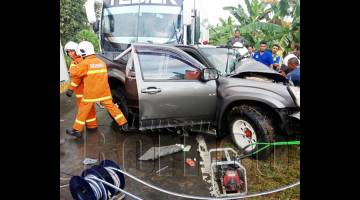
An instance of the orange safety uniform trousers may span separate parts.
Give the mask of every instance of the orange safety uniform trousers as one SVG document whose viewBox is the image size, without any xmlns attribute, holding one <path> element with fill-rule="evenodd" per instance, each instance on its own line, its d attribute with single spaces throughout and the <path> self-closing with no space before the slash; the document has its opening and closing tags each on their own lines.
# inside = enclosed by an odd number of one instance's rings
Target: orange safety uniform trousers
<svg viewBox="0 0 360 200">
<path fill-rule="evenodd" d="M 86 118 L 85 123 L 87 128 L 97 128 L 98 126 L 97 118 L 96 117 L 96 110 L 95 105 L 94 103 L 90 110 L 87 117 Z M 80 98 L 77 97 L 77 102 L 78 110 L 80 109 L 82 97 Z"/>
<path fill-rule="evenodd" d="M 84 85 L 81 78 L 75 77 L 71 77 L 72 80 L 70 85 L 69 88 L 70 90 L 74 91 L 77 100 L 77 104 L 78 110 L 83 96 L 83 93 Z M 88 128 L 97 128 L 98 126 L 96 115 L 96 111 L 95 104 L 94 105 L 89 112 L 88 116 L 85 121 L 87 129 Z M 71 62 L 71 64 L 69 68 L 71 71 L 72 67 L 74 67 L 82 60 L 81 57 L 79 57 L 77 58 Z"/>
<path fill-rule="evenodd" d="M 78 113 L 73 128 L 74 129 L 78 131 L 82 131 L 85 123 L 88 116 L 95 104 L 94 102 L 80 102 Z M 110 99 L 106 100 L 100 101 L 100 104 L 105 107 L 110 114 L 120 126 L 125 124 L 127 121 L 120 109 L 117 107 L 115 105 L 112 101 L 112 99 Z"/>
</svg>

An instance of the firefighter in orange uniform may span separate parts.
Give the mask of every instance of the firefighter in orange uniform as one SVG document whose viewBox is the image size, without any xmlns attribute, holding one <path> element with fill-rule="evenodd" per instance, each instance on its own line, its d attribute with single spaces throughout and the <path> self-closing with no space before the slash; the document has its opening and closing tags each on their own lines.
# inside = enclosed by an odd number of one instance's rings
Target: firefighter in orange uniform
<svg viewBox="0 0 360 200">
<path fill-rule="evenodd" d="M 75 67 L 70 70 L 71 77 L 80 78 L 83 80 L 84 88 L 83 93 L 83 97 L 80 103 L 78 111 L 75 122 L 72 129 L 66 129 L 67 134 L 78 137 L 81 137 L 83 128 L 86 120 L 92 108 L 96 102 L 100 102 L 101 105 L 105 107 L 112 117 L 114 118 L 118 125 L 125 127 L 127 125 L 127 121 L 125 117 L 119 108 L 112 102 L 112 98 L 108 82 L 107 71 L 107 67 L 105 63 L 96 57 L 93 45 L 89 41 L 84 41 L 79 44 L 76 53 L 84 58 L 76 67 Z"/>
<path fill-rule="evenodd" d="M 84 86 L 81 78 L 77 77 L 71 77 L 71 81 L 72 80 L 68 89 L 65 94 L 69 97 L 71 97 L 74 91 L 77 99 L 77 106 L 79 107 L 81 100 L 83 96 L 83 90 Z M 77 55 L 76 52 L 78 45 L 77 43 L 70 41 L 64 46 L 64 50 L 66 51 L 68 56 L 72 59 L 72 61 L 69 68 L 70 70 L 82 61 L 82 57 Z M 98 124 L 97 125 L 96 111 L 95 104 L 90 111 L 89 115 L 85 122 L 86 122 L 86 126 L 87 130 L 92 131 L 93 131 L 97 130 Z"/>
</svg>

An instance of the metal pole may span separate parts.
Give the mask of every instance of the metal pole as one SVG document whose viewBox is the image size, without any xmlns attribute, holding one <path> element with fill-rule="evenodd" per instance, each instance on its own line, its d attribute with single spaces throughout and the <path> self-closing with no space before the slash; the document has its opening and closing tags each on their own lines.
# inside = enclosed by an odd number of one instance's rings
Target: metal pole
<svg viewBox="0 0 360 200">
<path fill-rule="evenodd" d="M 192 24 L 191 28 L 192 26 L 191 34 L 192 32 L 191 37 L 191 44 L 194 45 L 195 43 L 195 38 L 196 30 L 195 32 L 196 24 L 196 11 L 195 4 L 196 0 L 194 0 L 194 4 L 192 12 Z"/>
<path fill-rule="evenodd" d="M 187 45 L 187 26 L 185 23 L 183 26 L 184 33 L 183 36 L 183 41 L 184 39 L 183 44 L 186 45 Z"/>
</svg>

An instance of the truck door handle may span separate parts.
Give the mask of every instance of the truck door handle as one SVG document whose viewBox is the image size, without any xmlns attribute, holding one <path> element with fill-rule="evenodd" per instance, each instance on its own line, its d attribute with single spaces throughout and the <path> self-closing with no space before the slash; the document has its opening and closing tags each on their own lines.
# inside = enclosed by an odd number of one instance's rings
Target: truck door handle
<svg viewBox="0 0 360 200">
<path fill-rule="evenodd" d="M 153 94 L 161 92 L 161 89 L 159 88 L 153 87 L 149 87 L 145 89 L 140 90 L 142 91 L 140 92 L 145 93 Z"/>
</svg>

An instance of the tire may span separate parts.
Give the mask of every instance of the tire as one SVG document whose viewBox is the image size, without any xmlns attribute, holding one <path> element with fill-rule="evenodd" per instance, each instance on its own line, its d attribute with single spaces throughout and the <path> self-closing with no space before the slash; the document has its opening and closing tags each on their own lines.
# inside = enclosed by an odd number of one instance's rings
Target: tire
<svg viewBox="0 0 360 200">
<path fill-rule="evenodd" d="M 127 120 L 129 115 L 128 112 L 128 110 L 126 98 L 126 94 L 124 89 L 122 88 L 118 88 L 116 89 L 112 89 L 111 92 L 113 98 L 113 102 L 118 105 L 119 108 L 122 112 L 126 118 Z M 116 122 L 113 117 L 109 114 L 110 116 L 113 120 L 116 125 Z"/>
<path fill-rule="evenodd" d="M 265 145 L 250 145 L 251 143 L 260 142 L 274 142 L 274 128 L 270 119 L 260 108 L 245 105 L 241 105 L 233 108 L 230 112 L 228 120 L 229 124 L 229 131 L 236 146 L 246 155 L 253 153 L 263 147 Z M 271 147 L 261 151 L 253 156 L 254 157 L 260 160 L 265 159 L 270 156 L 272 148 Z"/>
</svg>

